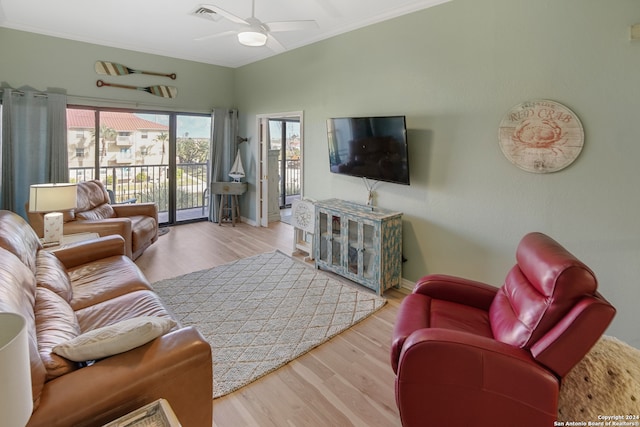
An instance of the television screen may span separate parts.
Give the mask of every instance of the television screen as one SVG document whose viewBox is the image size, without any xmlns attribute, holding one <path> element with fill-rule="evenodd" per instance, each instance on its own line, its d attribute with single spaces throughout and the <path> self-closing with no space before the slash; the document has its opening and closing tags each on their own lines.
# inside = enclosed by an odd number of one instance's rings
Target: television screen
<svg viewBox="0 0 640 427">
<path fill-rule="evenodd" d="M 331 172 L 377 180 L 409 185 L 409 171 L 405 116 L 380 117 L 332 118 L 327 120 L 330 167 Z"/>
</svg>

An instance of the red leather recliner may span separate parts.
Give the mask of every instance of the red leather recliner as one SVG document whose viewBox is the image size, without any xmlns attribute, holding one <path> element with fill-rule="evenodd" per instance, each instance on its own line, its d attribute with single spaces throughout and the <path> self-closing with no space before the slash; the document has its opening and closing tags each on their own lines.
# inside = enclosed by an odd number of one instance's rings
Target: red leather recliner
<svg viewBox="0 0 640 427">
<path fill-rule="evenodd" d="M 517 263 L 509 272 L 501 289 L 471 280 L 442 275 L 428 275 L 418 281 L 413 291 L 401 303 L 393 333 L 391 362 L 395 375 L 396 400 L 404 427 L 420 426 L 531 427 L 552 426 L 557 417 L 558 397 L 561 379 L 577 364 L 601 336 L 615 315 L 615 308 L 597 292 L 597 281 L 593 272 L 551 238 L 541 233 L 530 233 L 520 241 L 516 254 Z"/>
</svg>

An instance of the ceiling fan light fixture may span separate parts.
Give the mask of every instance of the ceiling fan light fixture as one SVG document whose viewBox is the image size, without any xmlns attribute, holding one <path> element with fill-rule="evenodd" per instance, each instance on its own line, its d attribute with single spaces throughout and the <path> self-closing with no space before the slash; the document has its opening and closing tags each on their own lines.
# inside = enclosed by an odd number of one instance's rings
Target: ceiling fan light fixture
<svg viewBox="0 0 640 427">
<path fill-rule="evenodd" d="M 248 30 L 250 31 L 245 31 L 238 33 L 238 39 L 241 44 L 247 46 L 255 47 L 264 46 L 267 40 L 267 35 L 263 32 L 252 30 Z"/>
</svg>

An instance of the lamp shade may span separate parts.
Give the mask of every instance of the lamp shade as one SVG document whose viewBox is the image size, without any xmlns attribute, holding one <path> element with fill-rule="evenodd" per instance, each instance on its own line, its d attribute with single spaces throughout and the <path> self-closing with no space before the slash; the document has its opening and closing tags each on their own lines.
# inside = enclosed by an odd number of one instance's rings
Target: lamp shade
<svg viewBox="0 0 640 427">
<path fill-rule="evenodd" d="M 49 183 L 45 184 L 36 184 L 30 186 L 29 210 L 32 212 L 50 212 L 68 210 L 76 207 L 77 199 L 77 195 L 76 184 L 68 183 Z"/>
<path fill-rule="evenodd" d="M 264 46 L 267 40 L 267 35 L 264 33 L 259 31 L 255 31 L 246 31 L 238 33 L 238 39 L 240 43 L 246 46 L 250 46 L 255 47 Z"/>
<path fill-rule="evenodd" d="M 33 408 L 33 402 L 30 367 L 30 363 L 26 322 L 23 317 L 15 313 L 1 312 L 0 318 L 0 424 L 10 426 L 25 426 L 31 415 Z"/>
</svg>

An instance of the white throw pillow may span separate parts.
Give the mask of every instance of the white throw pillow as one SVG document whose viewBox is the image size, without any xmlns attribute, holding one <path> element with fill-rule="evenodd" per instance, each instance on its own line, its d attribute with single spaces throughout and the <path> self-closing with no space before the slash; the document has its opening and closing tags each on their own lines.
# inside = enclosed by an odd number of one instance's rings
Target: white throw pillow
<svg viewBox="0 0 640 427">
<path fill-rule="evenodd" d="M 54 353 L 73 361 L 80 362 L 95 360 L 122 353 L 147 343 L 171 330 L 177 324 L 173 320 L 166 318 L 144 316 L 126 320 L 90 331 L 57 345 L 52 349 Z"/>
</svg>

